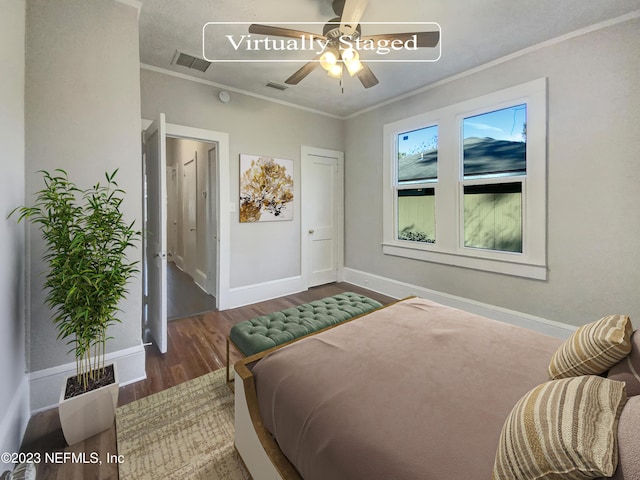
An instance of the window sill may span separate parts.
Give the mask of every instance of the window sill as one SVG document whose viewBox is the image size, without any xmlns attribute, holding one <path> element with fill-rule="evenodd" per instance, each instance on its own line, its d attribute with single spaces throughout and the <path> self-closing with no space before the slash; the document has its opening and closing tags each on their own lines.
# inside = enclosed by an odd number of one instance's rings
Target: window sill
<svg viewBox="0 0 640 480">
<path fill-rule="evenodd" d="M 383 254 L 442 264 L 521 277 L 539 280 L 547 280 L 547 267 L 543 264 L 537 264 L 527 263 L 513 259 L 501 259 L 487 258 L 459 253 L 438 251 L 422 248 L 419 246 L 414 247 L 407 245 L 400 245 L 393 243 L 383 243 Z"/>
</svg>

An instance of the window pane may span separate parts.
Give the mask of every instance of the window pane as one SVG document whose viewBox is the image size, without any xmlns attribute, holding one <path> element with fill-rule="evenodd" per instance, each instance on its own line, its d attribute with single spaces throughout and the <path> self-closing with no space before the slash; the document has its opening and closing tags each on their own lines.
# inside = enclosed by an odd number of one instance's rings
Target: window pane
<svg viewBox="0 0 640 480">
<path fill-rule="evenodd" d="M 510 252 L 517 252 L 522 253 L 522 183 L 509 183 L 489 185 L 464 186 L 464 246 L 468 247 Z"/>
<path fill-rule="evenodd" d="M 399 134 L 397 138 L 398 164 L 398 182 L 412 182 L 437 179 L 438 130 L 438 126 L 435 125 L 416 130 Z"/>
<path fill-rule="evenodd" d="M 422 188 L 418 189 L 408 189 L 398 190 L 397 209 L 398 207 L 398 239 L 427 243 L 435 243 L 435 190 L 432 188 Z"/>
<path fill-rule="evenodd" d="M 501 176 L 522 175 L 526 174 L 526 144 L 527 110 L 526 104 L 519 105 L 466 118 L 463 121 L 463 156 L 464 178 L 483 176 Z"/>
</svg>

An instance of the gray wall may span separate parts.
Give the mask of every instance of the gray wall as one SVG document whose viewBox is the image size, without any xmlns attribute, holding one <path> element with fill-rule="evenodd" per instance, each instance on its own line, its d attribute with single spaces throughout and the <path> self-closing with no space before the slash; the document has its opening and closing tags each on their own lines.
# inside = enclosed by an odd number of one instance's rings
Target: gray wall
<svg viewBox="0 0 640 480">
<path fill-rule="evenodd" d="M 142 97 L 142 118 L 153 119 L 160 113 L 165 113 L 169 123 L 229 133 L 231 182 L 230 189 L 231 201 L 236 204 L 236 213 L 231 213 L 231 288 L 293 277 L 301 274 L 300 250 L 300 202 L 295 200 L 293 221 L 252 223 L 239 223 L 239 154 L 244 153 L 294 160 L 294 196 L 300 199 L 300 145 L 343 151 L 343 121 L 266 101 L 246 95 L 231 93 L 231 103 L 223 104 L 217 98 L 218 88 L 143 69 L 141 73 Z"/>
<path fill-rule="evenodd" d="M 640 136 L 637 129 L 640 124 L 640 21 L 635 19 L 546 47 L 434 88 L 423 93 L 365 113 L 346 122 L 346 266 L 392 279 L 569 324 L 580 325 L 606 314 L 624 313 L 631 314 L 636 326 L 640 328 L 640 253 L 640 222 L 638 212 L 640 201 Z M 384 124 L 541 77 L 548 77 L 548 281 L 538 281 L 382 255 L 382 197 L 375 193 L 382 186 L 382 128 Z"/>
<path fill-rule="evenodd" d="M 123 205 L 124 217 L 142 229 L 139 64 L 137 9 L 113 1 L 93 0 L 29 0 L 27 7 L 26 82 L 26 188 L 27 202 L 43 185 L 38 170 L 62 168 L 68 171 L 70 178 L 82 187 L 88 187 L 105 178 L 103 173 L 119 168 L 118 183 L 128 194 Z M 29 265 L 31 334 L 30 338 L 31 372 L 75 361 L 65 342 L 56 340 L 57 333 L 50 319 L 52 313 L 44 304 L 42 264 L 43 243 L 37 230 L 29 227 Z M 137 276 L 129 285 L 130 296 L 121 306 L 122 323 L 111 328 L 109 334 L 114 338 L 106 344 L 109 352 L 139 345 L 141 336 L 141 280 Z M 140 248 L 131 253 L 131 259 L 141 259 Z"/>
<path fill-rule="evenodd" d="M 0 452 L 17 452 L 28 417 L 28 384 L 26 374 L 24 298 L 24 226 L 17 224 L 14 218 L 7 219 L 8 212 L 24 202 L 25 188 L 24 174 L 25 164 L 24 142 L 25 136 L 24 111 L 25 31 L 25 0 L 0 0 L 0 63 L 2 70 L 0 77 L 0 160 L 4 170 L 0 178 L 0 251 L 4 253 L 4 261 L 0 274 L 0 389 Z M 11 466 L 0 463 L 0 473 Z"/>
</svg>

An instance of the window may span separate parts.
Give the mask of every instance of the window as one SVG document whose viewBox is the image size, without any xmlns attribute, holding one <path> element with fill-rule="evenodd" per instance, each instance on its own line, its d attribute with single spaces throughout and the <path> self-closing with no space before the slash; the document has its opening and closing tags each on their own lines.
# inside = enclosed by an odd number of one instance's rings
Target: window
<svg viewBox="0 0 640 480">
<path fill-rule="evenodd" d="M 522 253 L 522 185 L 526 175 L 526 104 L 516 105 L 463 118 L 462 122 L 463 206 L 464 247 Z"/>
<path fill-rule="evenodd" d="M 494 183 L 483 185 L 467 185 L 463 186 L 464 247 L 510 252 L 522 253 L 522 183 Z"/>
<path fill-rule="evenodd" d="M 430 243 L 435 243 L 435 189 L 430 186 L 437 182 L 438 132 L 437 124 L 409 132 L 403 132 L 397 135 L 397 182 L 395 186 L 396 196 L 397 240 Z"/>
<path fill-rule="evenodd" d="M 541 79 L 385 125 L 384 130 L 384 235 L 383 250 L 386 254 L 540 279 L 546 278 L 546 79 Z"/>
<path fill-rule="evenodd" d="M 431 188 L 404 188 L 397 191 L 397 209 L 398 227 L 397 231 L 398 239 L 401 240 L 431 243 L 435 243 L 435 189 Z"/>
</svg>

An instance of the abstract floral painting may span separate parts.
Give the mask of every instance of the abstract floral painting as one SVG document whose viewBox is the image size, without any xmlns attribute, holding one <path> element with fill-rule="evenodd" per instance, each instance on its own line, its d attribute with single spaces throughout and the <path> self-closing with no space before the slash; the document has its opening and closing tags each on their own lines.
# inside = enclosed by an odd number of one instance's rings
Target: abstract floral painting
<svg viewBox="0 0 640 480">
<path fill-rule="evenodd" d="M 293 161 L 253 155 L 240 154 L 240 222 L 280 221 L 293 220 Z"/>
</svg>

